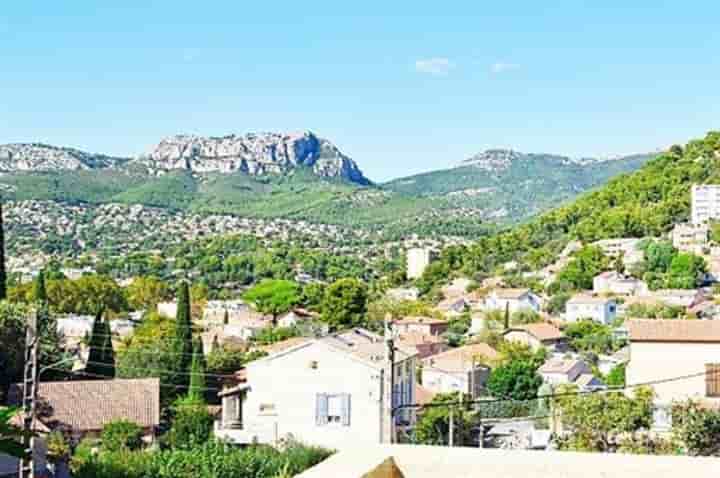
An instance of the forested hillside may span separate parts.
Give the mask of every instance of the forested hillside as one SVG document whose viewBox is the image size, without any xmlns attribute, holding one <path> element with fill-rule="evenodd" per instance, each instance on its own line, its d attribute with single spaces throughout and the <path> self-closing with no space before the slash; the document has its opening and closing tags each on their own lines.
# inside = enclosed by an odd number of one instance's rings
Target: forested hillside
<svg viewBox="0 0 720 478">
<path fill-rule="evenodd" d="M 533 268 L 547 264 L 570 239 L 592 241 L 607 238 L 656 236 L 668 231 L 674 223 L 688 220 L 690 212 L 690 188 L 693 183 L 720 183 L 720 132 L 710 132 L 702 139 L 692 141 L 684 146 L 675 146 L 647 163 L 638 171 L 616 177 L 600 189 L 583 195 L 571 203 L 548 212 L 529 222 L 500 233 L 481 238 L 470 247 L 455 247 L 444 250 L 441 261 L 428 270 L 428 274 L 441 276 L 450 272 L 460 270 L 467 275 L 480 276 L 491 271 L 501 263 L 512 260 Z"/>
</svg>

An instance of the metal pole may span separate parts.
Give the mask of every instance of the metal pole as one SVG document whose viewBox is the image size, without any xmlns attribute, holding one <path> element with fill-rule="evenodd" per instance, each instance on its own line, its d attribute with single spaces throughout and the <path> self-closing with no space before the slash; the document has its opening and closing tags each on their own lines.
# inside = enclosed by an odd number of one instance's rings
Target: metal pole
<svg viewBox="0 0 720 478">
<path fill-rule="evenodd" d="M 390 442 L 391 444 L 396 442 L 396 429 L 395 417 L 396 413 L 395 400 L 395 351 L 392 327 L 392 318 L 389 313 L 385 317 L 385 337 L 387 345 L 387 355 L 390 371 L 390 385 L 389 389 L 390 401 Z"/>
<path fill-rule="evenodd" d="M 451 402 L 450 406 L 449 415 L 449 446 L 452 447 L 454 446 L 454 410 Z"/>
<path fill-rule="evenodd" d="M 32 478 L 34 474 L 33 446 L 34 442 L 32 435 L 35 410 L 35 405 L 37 394 L 37 351 L 38 347 L 37 324 L 37 311 L 32 310 L 28 318 L 28 323 L 26 331 L 26 345 L 23 384 L 23 397 L 22 401 L 23 417 L 23 431 L 25 432 L 22 442 L 24 449 L 29 453 L 28 458 L 24 458 L 20 461 L 19 470 L 19 478 Z"/>
</svg>

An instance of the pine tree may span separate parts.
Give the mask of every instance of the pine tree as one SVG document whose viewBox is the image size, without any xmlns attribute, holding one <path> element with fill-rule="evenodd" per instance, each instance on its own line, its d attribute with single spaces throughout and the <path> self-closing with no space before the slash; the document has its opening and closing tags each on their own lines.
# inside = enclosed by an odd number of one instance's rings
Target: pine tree
<svg viewBox="0 0 720 478">
<path fill-rule="evenodd" d="M 188 399 L 193 402 L 204 402 L 204 391 L 206 390 L 205 369 L 205 363 L 202 344 L 201 340 L 196 340 L 194 346 L 189 380 Z"/>
<path fill-rule="evenodd" d="M 182 281 L 179 286 L 177 303 L 176 322 L 175 351 L 174 349 L 176 364 L 176 384 L 181 387 L 187 387 L 189 380 L 189 375 L 193 350 L 191 310 L 189 287 L 188 282 Z"/>
<path fill-rule="evenodd" d="M 114 352 L 112 350 L 112 345 L 109 324 L 103 320 L 103 312 L 101 309 L 96 315 L 93 323 L 92 332 L 89 345 L 88 362 L 85 371 L 90 379 L 104 377 L 109 378 L 113 378 L 115 374 Z"/>
<path fill-rule="evenodd" d="M 2 200 L 0 200 L 0 300 L 5 300 L 7 297 L 7 283 L 5 261 L 5 251 L 4 228 L 4 224 L 2 216 Z"/>
</svg>

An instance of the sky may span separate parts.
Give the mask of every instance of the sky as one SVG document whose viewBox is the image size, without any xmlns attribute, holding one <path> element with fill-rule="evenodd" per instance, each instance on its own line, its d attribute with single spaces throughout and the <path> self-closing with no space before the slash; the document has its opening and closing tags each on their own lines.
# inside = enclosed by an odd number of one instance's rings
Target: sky
<svg viewBox="0 0 720 478">
<path fill-rule="evenodd" d="M 375 181 L 453 166 L 477 152 L 498 147 L 575 156 L 605 156 L 651 151 L 695 138 L 720 127 L 720 3 L 716 0 L 554 1 L 359 1 L 139 1 L 107 2 L 76 0 L 61 2 L 28 0 L 5 2 L 0 12 L 0 143 L 37 141 L 123 156 L 145 153 L 164 136 L 182 133 L 213 135 L 266 131 L 311 131 L 332 141 Z"/>
</svg>

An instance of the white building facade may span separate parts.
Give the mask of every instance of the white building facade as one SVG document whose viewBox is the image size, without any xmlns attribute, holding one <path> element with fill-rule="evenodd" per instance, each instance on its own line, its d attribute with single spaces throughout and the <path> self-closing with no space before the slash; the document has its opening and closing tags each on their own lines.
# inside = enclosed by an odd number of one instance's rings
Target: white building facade
<svg viewBox="0 0 720 478">
<path fill-rule="evenodd" d="M 589 296 L 581 294 L 573 297 L 567 302 L 566 307 L 565 320 L 568 322 L 574 322 L 584 319 L 589 319 L 604 324 L 609 324 L 616 318 L 617 312 L 616 300 L 609 298 Z"/>
<path fill-rule="evenodd" d="M 696 185 L 692 185 L 691 194 L 691 215 L 692 223 L 697 225 L 705 223 L 711 220 L 720 218 L 720 185 Z"/>
<path fill-rule="evenodd" d="M 427 267 L 432 261 L 434 259 L 435 253 L 431 248 L 412 248 L 407 251 L 407 255 L 406 259 L 407 263 L 407 270 L 406 275 L 408 279 L 417 279 L 421 277 Z"/>
</svg>

